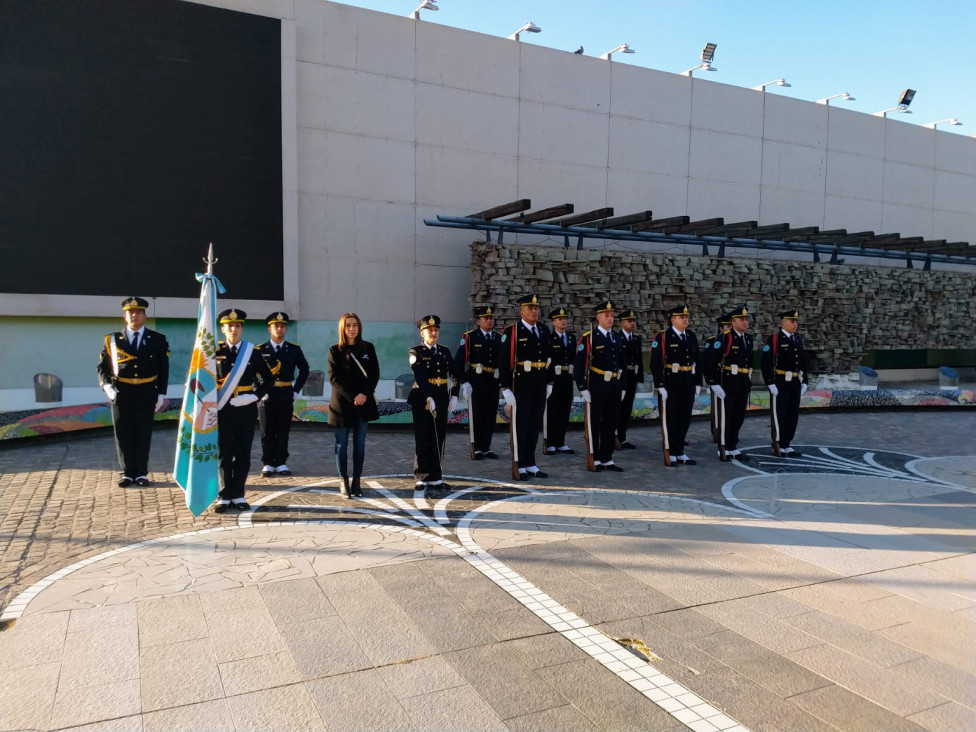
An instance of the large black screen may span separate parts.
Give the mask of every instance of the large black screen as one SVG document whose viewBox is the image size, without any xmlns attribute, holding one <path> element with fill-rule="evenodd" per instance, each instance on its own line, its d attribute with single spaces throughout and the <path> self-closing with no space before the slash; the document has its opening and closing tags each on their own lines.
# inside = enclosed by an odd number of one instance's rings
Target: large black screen
<svg viewBox="0 0 976 732">
<path fill-rule="evenodd" d="M 0 15 L 0 292 L 196 298 L 200 289 L 194 277 L 211 241 L 220 260 L 215 270 L 231 298 L 283 300 L 280 21 L 176 0 L 1 0 Z"/>
</svg>

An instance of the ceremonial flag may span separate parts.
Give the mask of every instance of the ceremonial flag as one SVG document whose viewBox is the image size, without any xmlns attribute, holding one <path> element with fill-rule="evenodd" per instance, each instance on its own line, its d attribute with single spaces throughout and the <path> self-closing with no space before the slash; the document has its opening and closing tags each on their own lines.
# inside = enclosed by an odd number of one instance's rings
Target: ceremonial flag
<svg viewBox="0 0 976 732">
<path fill-rule="evenodd" d="M 206 274 L 196 274 L 197 280 L 202 283 L 196 336 L 191 358 L 179 423 L 174 475 L 176 481 L 185 492 L 186 505 L 193 515 L 198 516 L 218 497 L 219 489 L 218 415 L 218 394 L 216 368 L 217 333 L 217 295 L 226 291 L 212 272 L 212 248 Z"/>
</svg>

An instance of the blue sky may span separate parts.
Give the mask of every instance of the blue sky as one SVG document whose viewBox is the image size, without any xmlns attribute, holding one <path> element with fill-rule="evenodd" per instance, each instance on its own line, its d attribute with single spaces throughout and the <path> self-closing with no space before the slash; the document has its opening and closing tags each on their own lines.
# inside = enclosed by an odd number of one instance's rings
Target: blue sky
<svg viewBox="0 0 976 732">
<path fill-rule="evenodd" d="M 976 0 L 819 0 L 815 2 L 756 0 L 438 0 L 439 12 L 422 11 L 422 20 L 505 37 L 530 20 L 543 29 L 541 34 L 522 34 L 522 41 L 571 52 L 583 44 L 586 55 L 597 56 L 625 42 L 637 51 L 631 55 L 614 54 L 614 61 L 678 73 L 697 64 L 705 42 L 718 43 L 714 63 L 718 71 L 704 75 L 708 80 L 749 88 L 783 76 L 792 87 L 769 87 L 768 92 L 810 101 L 847 91 L 856 101 L 830 100 L 832 104 L 868 114 L 894 106 L 905 87 L 917 90 L 910 115 L 890 114 L 890 118 L 917 126 L 956 116 L 963 126 L 939 125 L 939 131 L 976 136 L 976 71 L 969 57 L 976 28 Z M 421 0 L 343 0 L 347 4 L 408 16 Z"/>
</svg>

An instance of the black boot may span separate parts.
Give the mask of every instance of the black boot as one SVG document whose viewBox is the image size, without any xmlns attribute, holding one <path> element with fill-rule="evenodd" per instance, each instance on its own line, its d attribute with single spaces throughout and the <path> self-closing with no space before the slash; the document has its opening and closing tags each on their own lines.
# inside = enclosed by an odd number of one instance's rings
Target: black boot
<svg viewBox="0 0 976 732">
<path fill-rule="evenodd" d="M 341 476 L 340 494 L 346 498 L 350 498 L 350 489 L 349 478 L 346 476 Z"/>
<path fill-rule="evenodd" d="M 360 476 L 354 476 L 352 482 L 351 492 L 353 496 L 362 497 L 363 495 L 360 483 Z"/>
</svg>

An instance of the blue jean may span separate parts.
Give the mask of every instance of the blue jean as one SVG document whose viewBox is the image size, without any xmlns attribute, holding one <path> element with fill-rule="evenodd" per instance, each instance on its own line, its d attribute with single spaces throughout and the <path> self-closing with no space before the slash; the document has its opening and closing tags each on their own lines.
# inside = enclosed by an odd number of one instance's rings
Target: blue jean
<svg viewBox="0 0 976 732">
<path fill-rule="evenodd" d="M 368 421 L 358 419 L 353 427 L 335 427 L 335 454 L 337 469 L 341 477 L 348 477 L 348 444 L 350 431 L 353 435 L 353 477 L 361 477 L 363 468 Z"/>
</svg>

